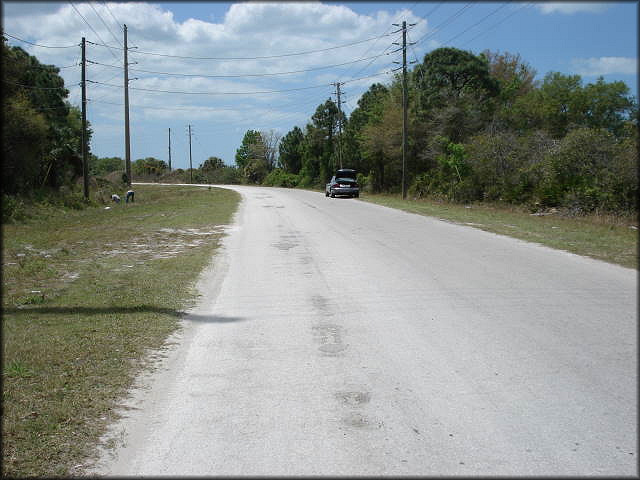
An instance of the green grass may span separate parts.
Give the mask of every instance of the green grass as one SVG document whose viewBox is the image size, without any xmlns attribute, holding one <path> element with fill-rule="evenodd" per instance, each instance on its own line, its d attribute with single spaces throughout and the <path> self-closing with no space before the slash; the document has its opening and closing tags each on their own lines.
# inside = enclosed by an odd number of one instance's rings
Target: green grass
<svg viewBox="0 0 640 480">
<path fill-rule="evenodd" d="M 591 215 L 579 217 L 569 217 L 558 214 L 539 216 L 532 215 L 522 208 L 483 204 L 461 205 L 437 202 L 428 200 L 401 199 L 399 195 L 361 194 L 362 200 L 406 211 L 467 225 L 487 231 L 517 238 L 631 268 L 638 269 L 638 222 L 636 217 L 604 215 Z"/>
<path fill-rule="evenodd" d="M 108 210 L 103 207 L 80 210 L 52 210 L 25 223 L 3 225 L 3 382 L 2 473 L 6 476 L 67 476 L 88 456 L 108 423 L 115 418 L 114 405 L 130 386 L 136 372 L 145 367 L 145 353 L 160 348 L 167 336 L 178 328 L 181 312 L 195 301 L 195 281 L 217 248 L 222 232 L 221 226 L 229 223 L 240 199 L 236 192 L 213 188 L 137 186 L 135 204 L 112 204 Z"/>
</svg>

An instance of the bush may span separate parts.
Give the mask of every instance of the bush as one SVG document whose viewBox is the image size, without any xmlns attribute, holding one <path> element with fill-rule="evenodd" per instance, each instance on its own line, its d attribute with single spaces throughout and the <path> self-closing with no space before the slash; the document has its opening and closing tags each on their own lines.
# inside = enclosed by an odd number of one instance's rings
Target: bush
<svg viewBox="0 0 640 480">
<path fill-rule="evenodd" d="M 28 217 L 24 201 L 20 197 L 4 194 L 2 196 L 2 224 L 17 222 L 24 220 Z"/>
<path fill-rule="evenodd" d="M 300 183 L 300 179 L 299 175 L 288 173 L 281 169 L 277 168 L 269 173 L 265 178 L 262 183 L 263 185 L 268 186 L 274 186 L 290 188 L 295 188 Z"/>
<path fill-rule="evenodd" d="M 542 166 L 542 180 L 535 190 L 536 195 L 543 206 L 559 206 L 566 207 L 576 213 L 585 213 L 597 210 L 611 211 L 618 210 L 635 210 L 637 191 L 637 153 L 632 142 L 618 140 L 604 129 L 577 128 L 569 132 L 560 142 L 557 148 L 546 155 Z"/>
<path fill-rule="evenodd" d="M 371 182 L 370 176 L 367 176 L 361 173 L 357 173 L 357 177 L 356 179 L 359 186 L 360 192 L 364 192 L 371 193 L 372 189 L 373 182 Z"/>
<path fill-rule="evenodd" d="M 224 184 L 238 184 L 242 183 L 242 176 L 240 170 L 236 167 L 228 166 L 224 166 L 210 171 L 207 171 L 205 175 L 207 182 L 205 183 Z"/>
<path fill-rule="evenodd" d="M 415 198 L 421 198 L 426 197 L 429 191 L 430 175 L 426 173 L 422 173 L 417 175 L 412 183 L 408 189 L 408 194 Z"/>
</svg>

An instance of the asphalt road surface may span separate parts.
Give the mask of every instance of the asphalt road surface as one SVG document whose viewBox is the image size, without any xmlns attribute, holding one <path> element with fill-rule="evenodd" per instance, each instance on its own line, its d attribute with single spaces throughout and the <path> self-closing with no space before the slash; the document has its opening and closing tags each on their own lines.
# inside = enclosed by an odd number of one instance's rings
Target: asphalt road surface
<svg viewBox="0 0 640 480">
<path fill-rule="evenodd" d="M 112 475 L 492 475 L 638 475 L 637 356 L 637 271 L 474 229 L 350 199 L 331 199 L 318 192 L 233 186 L 244 199 L 217 258 L 198 283 L 202 296 L 156 372 L 140 378 L 123 420 L 112 426 L 110 435 L 117 447 L 104 453 L 94 473 Z"/>
</svg>

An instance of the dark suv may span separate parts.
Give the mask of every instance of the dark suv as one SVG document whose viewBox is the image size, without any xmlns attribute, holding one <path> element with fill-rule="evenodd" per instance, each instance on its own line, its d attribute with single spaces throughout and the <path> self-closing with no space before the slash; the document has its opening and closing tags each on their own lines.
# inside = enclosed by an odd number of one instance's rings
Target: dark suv
<svg viewBox="0 0 640 480">
<path fill-rule="evenodd" d="M 325 196 L 334 198 L 337 195 L 341 195 L 359 198 L 359 186 L 356 179 L 356 171 L 352 169 L 338 169 L 336 173 L 326 185 L 325 192 Z"/>
</svg>

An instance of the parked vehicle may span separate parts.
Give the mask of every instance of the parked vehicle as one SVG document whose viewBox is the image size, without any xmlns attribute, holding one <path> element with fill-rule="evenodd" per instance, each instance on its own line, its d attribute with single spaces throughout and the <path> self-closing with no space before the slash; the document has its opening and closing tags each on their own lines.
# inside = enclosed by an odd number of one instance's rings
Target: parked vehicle
<svg viewBox="0 0 640 480">
<path fill-rule="evenodd" d="M 326 185 L 325 190 L 325 196 L 333 198 L 337 196 L 348 196 L 358 198 L 359 196 L 359 186 L 356 179 L 356 171 L 352 169 L 338 169 L 336 173 Z"/>
</svg>

